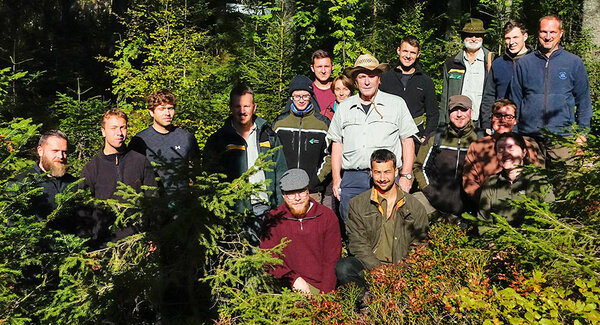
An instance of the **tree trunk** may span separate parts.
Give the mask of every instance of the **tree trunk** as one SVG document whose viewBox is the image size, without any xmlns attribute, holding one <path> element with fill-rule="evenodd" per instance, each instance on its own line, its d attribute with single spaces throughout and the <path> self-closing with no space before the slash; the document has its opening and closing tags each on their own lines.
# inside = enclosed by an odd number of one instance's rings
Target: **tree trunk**
<svg viewBox="0 0 600 325">
<path fill-rule="evenodd" d="M 600 46 L 600 3 L 596 0 L 584 0 L 583 7 L 583 29 L 589 29 L 590 31 L 591 40 L 595 45 Z"/>
</svg>

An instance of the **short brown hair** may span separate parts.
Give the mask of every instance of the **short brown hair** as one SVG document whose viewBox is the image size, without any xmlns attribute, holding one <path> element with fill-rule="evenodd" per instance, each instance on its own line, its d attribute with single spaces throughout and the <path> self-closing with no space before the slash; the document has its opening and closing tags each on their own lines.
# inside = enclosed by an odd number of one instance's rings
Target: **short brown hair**
<svg viewBox="0 0 600 325">
<path fill-rule="evenodd" d="M 515 28 L 519 28 L 523 34 L 527 33 L 527 30 L 525 25 L 521 20 L 513 19 L 509 19 L 504 26 L 504 34 L 506 34 Z"/>
<path fill-rule="evenodd" d="M 330 55 L 327 51 L 319 49 L 314 52 L 313 53 L 311 57 L 311 63 L 315 63 L 314 62 L 315 59 L 326 58 L 330 58 L 331 61 L 331 57 Z"/>
<path fill-rule="evenodd" d="M 348 88 L 350 90 L 351 94 L 355 91 L 355 88 L 353 80 L 344 74 L 341 74 L 333 79 L 331 86 L 331 90 L 334 91 L 335 91 L 335 85 L 338 80 L 341 80 L 344 86 Z"/>
<path fill-rule="evenodd" d="M 52 137 L 56 137 L 61 138 L 67 141 L 68 143 L 68 139 L 66 134 L 59 130 L 53 129 L 47 131 L 43 133 L 38 142 L 38 147 L 40 147 L 44 145 L 48 138 Z"/>
<path fill-rule="evenodd" d="M 547 19 L 550 20 L 555 20 L 559 22 L 559 28 L 562 32 L 563 28 L 563 24 L 562 21 L 558 16 L 554 15 L 546 15 L 548 16 L 544 16 L 539 19 L 539 23 L 538 26 L 542 24 L 541 23 L 542 21 Z"/>
<path fill-rule="evenodd" d="M 246 94 L 250 94 L 252 97 L 252 102 L 254 105 L 254 92 L 251 86 L 247 84 L 243 83 L 239 83 L 241 84 L 236 84 L 232 89 L 230 93 L 229 105 L 231 108 L 234 103 L 233 104 L 233 99 L 237 97 L 240 97 Z"/>
<path fill-rule="evenodd" d="M 411 35 L 407 35 L 401 40 L 400 45 L 405 42 L 414 47 L 418 48 L 420 52 L 420 41 L 415 36 Z"/>
<path fill-rule="evenodd" d="M 516 105 L 511 100 L 504 98 L 502 98 L 495 101 L 492 107 L 492 114 L 496 113 L 497 111 L 503 107 L 507 106 L 511 106 L 515 111 L 516 113 Z"/>
<path fill-rule="evenodd" d="M 105 112 L 102 116 L 102 127 L 104 127 L 105 121 L 111 117 L 114 117 L 112 116 L 123 118 L 128 124 L 128 118 L 125 112 L 118 108 L 114 108 Z"/>
<path fill-rule="evenodd" d="M 159 106 L 163 104 L 170 104 L 176 107 L 176 98 L 174 94 L 170 90 L 163 88 L 147 96 L 147 109 L 154 111 L 155 107 Z"/>
</svg>

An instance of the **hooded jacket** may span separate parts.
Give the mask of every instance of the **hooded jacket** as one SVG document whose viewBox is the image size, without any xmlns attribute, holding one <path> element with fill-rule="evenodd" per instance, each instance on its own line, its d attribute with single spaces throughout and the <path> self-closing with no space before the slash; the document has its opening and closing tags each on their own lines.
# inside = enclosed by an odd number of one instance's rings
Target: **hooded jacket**
<svg viewBox="0 0 600 325">
<path fill-rule="evenodd" d="M 321 192 L 325 189 L 322 183 L 331 172 L 331 167 L 330 156 L 328 151 L 329 143 L 326 137 L 329 125 L 329 120 L 325 117 L 315 113 L 314 107 L 300 114 L 293 112 L 288 106 L 284 113 L 277 117 L 274 122 L 272 128 L 277 135 L 283 146 L 283 150 L 287 164 L 291 168 L 300 168 L 306 171 L 309 176 L 309 189 L 310 193 Z M 315 100 L 311 99 L 311 103 Z"/>
<path fill-rule="evenodd" d="M 407 105 L 409 110 L 419 129 L 418 137 L 427 136 L 435 132 L 438 125 L 439 115 L 436 99 L 435 87 L 431 78 L 423 72 L 420 66 L 416 63 L 414 72 L 408 80 L 405 88 L 399 77 L 403 74 L 402 70 L 397 67 L 382 74 L 379 89 L 385 92 L 399 96 L 403 98 Z M 426 115 L 427 121 L 424 123 L 423 115 Z"/>
<path fill-rule="evenodd" d="M 442 212 L 458 215 L 467 209 L 466 204 L 467 200 L 462 188 L 462 178 L 463 166 L 470 143 L 477 139 L 473 124 L 471 123 L 461 129 L 457 129 L 450 125 L 441 134 L 429 138 L 420 150 L 414 164 L 414 175 L 423 193 L 433 207 Z"/>
<path fill-rule="evenodd" d="M 512 57 L 507 51 L 500 57 L 496 58 L 493 62 L 487 79 L 484 88 L 480 111 L 480 117 L 482 129 L 491 129 L 491 112 L 493 104 L 497 99 L 504 98 L 508 98 L 510 82 L 512 78 L 516 63 L 521 58 L 532 51 L 529 47 L 525 53 Z"/>
<path fill-rule="evenodd" d="M 295 218 L 285 204 L 280 205 L 277 209 L 270 211 L 265 220 L 264 231 L 260 248 L 269 249 L 279 244 L 282 238 L 286 238 L 291 241 L 283 250 L 283 264 L 273 266 L 268 270 L 274 277 L 286 279 L 291 285 L 299 276 L 310 284 L 319 289 L 324 293 L 332 291 L 336 284 L 335 266 L 341 255 L 341 238 L 338 220 L 334 212 L 323 205 L 318 203 L 311 198 L 310 202 L 311 206 L 304 218 Z"/>
<path fill-rule="evenodd" d="M 220 172 L 227 175 L 227 180 L 230 181 L 240 177 L 247 169 L 247 158 L 246 149 L 248 145 L 245 139 L 239 135 L 233 126 L 231 116 L 225 120 L 224 125 L 208 138 L 204 150 L 203 161 L 207 169 L 214 172 Z M 283 173 L 287 170 L 285 159 L 281 150 L 277 150 L 273 156 L 266 158 L 276 163 L 268 170 L 264 170 L 266 180 L 272 180 L 266 189 L 272 193 L 269 196 L 269 202 L 271 207 L 276 207 L 281 204 L 283 200 L 279 186 L 279 182 Z M 255 116 L 254 121 L 257 127 L 258 145 L 258 149 L 259 153 L 265 153 L 271 149 L 281 145 L 280 141 L 264 119 Z M 251 207 L 249 198 L 238 204 L 237 208 L 240 212 Z"/>
<path fill-rule="evenodd" d="M 536 137 L 542 137 L 541 129 L 546 128 L 552 132 L 564 135 L 570 135 L 569 127 L 576 121 L 581 132 L 589 129 L 592 115 L 590 88 L 587 72 L 581 58 L 560 48 L 548 57 L 543 53 L 537 50 L 525 56 L 517 62 L 516 68 L 510 87 L 510 98 L 516 105 L 517 124 L 516 128 L 520 134 Z"/>
</svg>

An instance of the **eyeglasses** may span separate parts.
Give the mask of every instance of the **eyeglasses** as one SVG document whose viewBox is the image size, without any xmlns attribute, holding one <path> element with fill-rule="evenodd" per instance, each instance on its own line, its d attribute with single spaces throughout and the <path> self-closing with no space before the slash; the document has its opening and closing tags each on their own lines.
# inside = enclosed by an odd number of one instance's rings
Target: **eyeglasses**
<svg viewBox="0 0 600 325">
<path fill-rule="evenodd" d="M 309 100 L 311 97 L 311 95 L 295 95 L 290 97 L 292 98 L 290 99 L 296 100 L 296 101 L 301 99 L 305 100 Z"/>
<path fill-rule="evenodd" d="M 494 113 L 493 116 L 495 118 L 499 120 L 512 121 L 515 119 L 515 115 L 505 114 L 498 113 Z"/>
<path fill-rule="evenodd" d="M 308 191 L 306 190 L 301 190 L 303 191 L 298 191 L 286 192 L 282 195 L 286 196 L 289 199 L 295 199 L 296 197 L 297 196 L 302 199 L 306 198 L 308 195 Z"/>
</svg>

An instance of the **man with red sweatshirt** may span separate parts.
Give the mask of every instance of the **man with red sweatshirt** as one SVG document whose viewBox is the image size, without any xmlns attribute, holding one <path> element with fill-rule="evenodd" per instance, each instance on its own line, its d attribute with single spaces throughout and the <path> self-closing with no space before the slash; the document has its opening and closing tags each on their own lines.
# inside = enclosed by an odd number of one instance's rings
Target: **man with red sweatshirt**
<svg viewBox="0 0 600 325">
<path fill-rule="evenodd" d="M 270 266 L 269 271 L 273 276 L 288 281 L 292 289 L 309 294 L 330 292 L 335 288 L 336 284 L 335 266 L 341 255 L 341 238 L 338 220 L 333 211 L 311 198 L 308 191 L 309 179 L 308 175 L 303 169 L 289 169 L 281 178 L 280 185 L 284 200 L 284 204 L 269 212 L 265 220 L 264 231 L 260 248 L 269 249 L 277 245 L 285 237 L 289 242 L 283 250 L 282 264 Z"/>
</svg>

